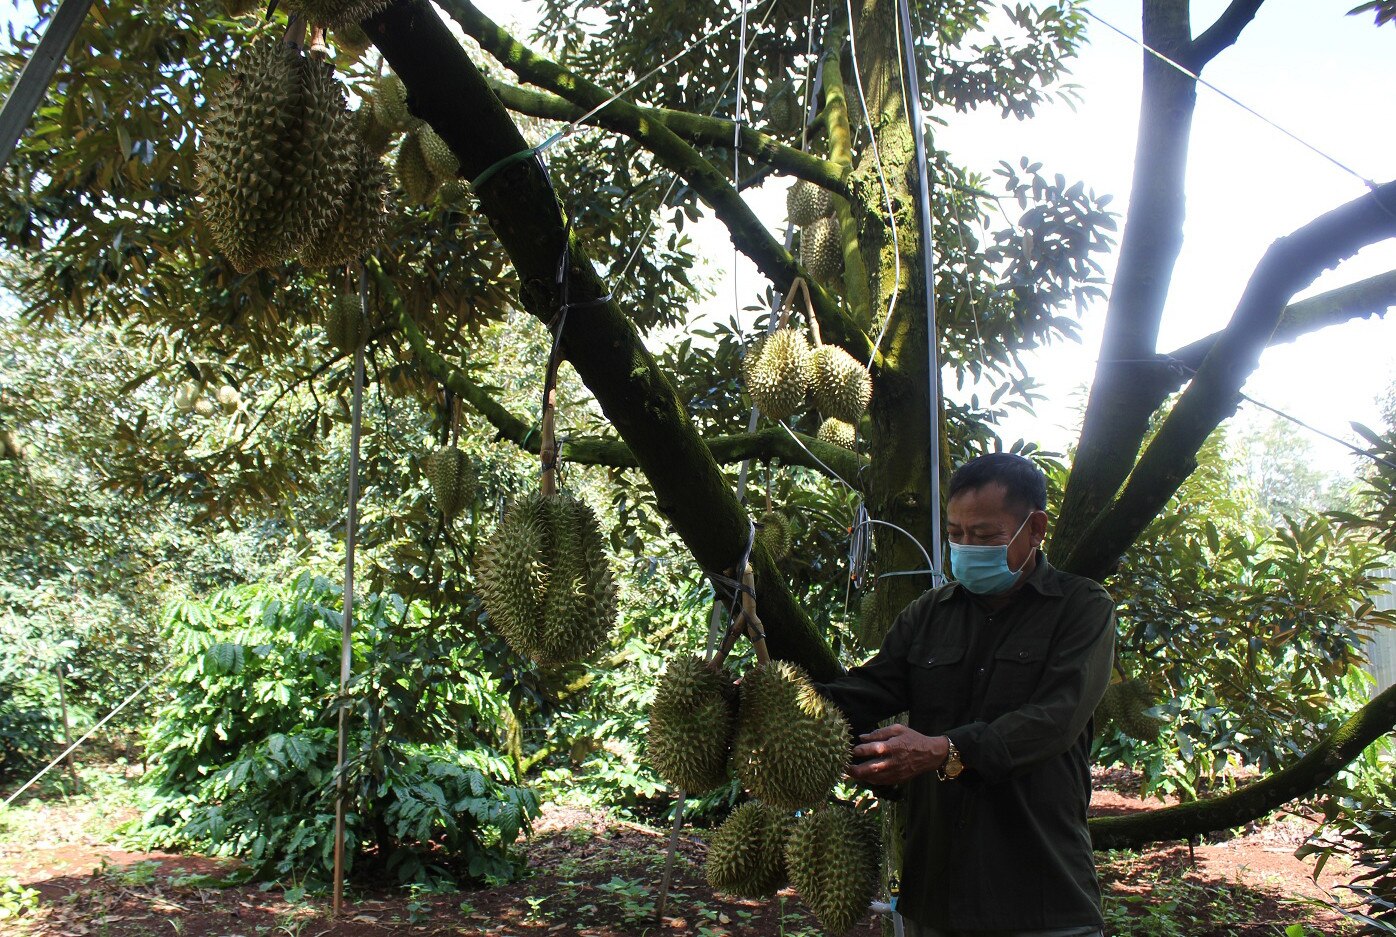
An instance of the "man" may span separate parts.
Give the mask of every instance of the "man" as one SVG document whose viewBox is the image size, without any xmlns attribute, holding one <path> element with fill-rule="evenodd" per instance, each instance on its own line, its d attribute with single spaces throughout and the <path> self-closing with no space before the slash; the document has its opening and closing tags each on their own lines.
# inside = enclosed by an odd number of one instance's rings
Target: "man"
<svg viewBox="0 0 1396 937">
<path fill-rule="evenodd" d="M 857 733 L 901 712 L 909 711 L 908 725 L 894 725 L 860 735 L 849 776 L 873 786 L 906 786 L 904 858 L 898 907 L 914 937 L 1093 937 L 1102 933 L 1100 898 L 1086 818 L 1091 786 L 1089 763 L 1093 712 L 1110 678 L 1114 645 L 1114 602 L 1097 583 L 1052 568 L 1039 548 L 1048 527 L 1045 477 L 1027 458 L 998 452 L 974 459 L 957 470 L 950 480 L 947 513 L 951 571 L 956 581 L 921 596 L 898 616 L 875 657 L 819 690 L 843 710 Z"/>
</svg>

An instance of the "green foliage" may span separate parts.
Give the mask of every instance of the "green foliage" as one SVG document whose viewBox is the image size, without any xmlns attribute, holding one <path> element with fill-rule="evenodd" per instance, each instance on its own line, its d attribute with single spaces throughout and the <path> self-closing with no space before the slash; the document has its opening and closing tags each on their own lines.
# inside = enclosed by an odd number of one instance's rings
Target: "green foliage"
<svg viewBox="0 0 1396 937">
<path fill-rule="evenodd" d="M 225 590 L 205 600 L 172 604 L 164 620 L 178 668 L 169 699 L 156 715 L 149 742 L 156 801 L 146 818 L 151 841 L 192 845 L 246 857 L 262 874 L 324 880 L 331 869 L 335 787 L 335 718 L 344 706 L 350 729 L 345 773 L 349 861 L 404 882 L 511 875 L 515 869 L 511 845 L 539 808 L 534 793 L 514 785 L 511 765 L 492 747 L 492 729 L 501 719 L 501 697 L 482 670 L 478 650 L 432 622 L 426 611 L 387 594 L 362 599 L 354 626 L 356 673 L 345 698 L 338 697 L 340 610 L 334 585 L 307 572 L 288 585 L 254 585 Z"/>
<path fill-rule="evenodd" d="M 1396 783 L 1391 782 L 1389 766 L 1385 778 L 1371 796 L 1363 798 L 1335 797 L 1323 802 L 1324 822 L 1295 854 L 1301 858 L 1317 856 L 1312 876 L 1317 879 L 1325 864 L 1336 854 L 1355 863 L 1357 874 L 1347 887 L 1365 907 L 1365 912 L 1333 904 L 1334 908 L 1350 919 L 1366 925 L 1364 933 L 1396 934 Z"/>
<path fill-rule="evenodd" d="M 1133 742 L 1107 730 L 1097 752 L 1105 762 L 1118 759 L 1144 770 L 1146 788 L 1196 797 L 1202 787 L 1224 776 L 1228 766 L 1251 765 L 1267 771 L 1292 761 L 1365 698 L 1365 688 L 1345 679 L 1361 660 L 1363 642 L 1372 629 L 1393 624 L 1392 613 L 1376 611 L 1370 598 L 1381 586 L 1376 574 L 1386 563 L 1383 552 L 1354 529 L 1317 514 L 1286 519 L 1271 529 L 1243 484 L 1229 475 L 1218 437 L 1201 452 L 1198 469 L 1127 555 L 1110 587 L 1119 604 L 1119 655 L 1124 672 L 1145 679 L 1160 704 L 1149 712 L 1166 720 L 1158 742 Z"/>
</svg>

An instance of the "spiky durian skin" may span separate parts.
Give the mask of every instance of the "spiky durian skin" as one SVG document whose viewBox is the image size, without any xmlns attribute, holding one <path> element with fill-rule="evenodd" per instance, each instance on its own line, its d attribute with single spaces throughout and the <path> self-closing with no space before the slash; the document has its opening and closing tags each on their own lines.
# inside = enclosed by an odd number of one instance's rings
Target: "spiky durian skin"
<svg viewBox="0 0 1396 937">
<path fill-rule="evenodd" d="M 387 233 L 388 213 L 387 191 L 390 183 L 383 162 L 358 141 L 353 146 L 354 169 L 350 177 L 349 189 L 331 223 L 321 235 L 310 242 L 303 248 L 298 258 L 303 266 L 311 269 L 338 266 L 357 260 L 380 244 Z"/>
<path fill-rule="evenodd" d="M 407 104 L 407 90 L 404 83 L 396 74 L 388 73 L 378 83 L 373 98 L 374 114 L 381 124 L 395 131 L 405 131 L 413 129 L 421 122 L 411 114 Z"/>
<path fill-rule="evenodd" d="M 182 412 L 191 410 L 204 389 L 198 382 L 190 381 L 185 381 L 177 388 L 173 397 L 173 403 L 176 409 Z"/>
<path fill-rule="evenodd" d="M 361 144 L 372 156 L 380 157 L 387 152 L 391 145 L 395 131 L 381 121 L 371 99 L 366 99 L 352 116 L 352 126 Z"/>
<path fill-rule="evenodd" d="M 408 200 L 420 204 L 429 201 L 435 191 L 439 181 L 429 168 L 422 150 L 418 133 L 414 131 L 406 134 L 401 141 L 395 163 L 395 169 L 399 184 Z"/>
<path fill-rule="evenodd" d="M 875 650 L 880 647 L 890 625 L 886 601 L 887 589 L 879 589 L 875 585 L 862 595 L 860 603 L 859 614 L 854 631 L 854 636 L 860 646 L 865 650 Z"/>
<path fill-rule="evenodd" d="M 788 418 L 803 406 L 807 390 L 809 346 L 803 333 L 793 328 L 777 329 L 761 339 L 750 348 L 743 362 L 743 371 L 747 390 L 755 405 L 768 417 L 779 420 Z"/>
<path fill-rule="evenodd" d="M 542 664 L 573 662 L 590 654 L 607 638 L 615 623 L 615 588 L 596 518 L 587 505 L 568 496 L 534 494 L 513 503 L 483 551 L 476 584 L 493 626 L 515 650 Z"/>
<path fill-rule="evenodd" d="M 447 520 L 453 519 L 473 500 L 475 489 L 475 477 L 466 454 L 458 448 L 452 446 L 438 449 L 429 455 L 426 462 L 426 472 L 437 506 Z"/>
<path fill-rule="evenodd" d="M 809 383 L 811 395 L 816 407 L 823 416 L 836 418 L 849 423 L 856 423 L 868 409 L 872 393 L 872 381 L 868 370 L 843 348 L 833 345 L 822 345 L 811 353 L 809 361 L 810 368 Z"/>
<path fill-rule="evenodd" d="M 322 234 L 342 205 L 353 169 L 352 134 L 343 91 L 328 63 L 310 58 L 278 41 L 263 41 L 242 50 L 230 81 L 213 97 L 198 156 L 197 176 L 202 194 L 202 211 L 215 246 L 243 273 L 289 260 L 306 244 Z"/>
<path fill-rule="evenodd" d="M 831 193 L 809 181 L 801 179 L 795 182 L 787 191 L 787 211 L 790 222 L 803 228 L 833 213 L 834 207 Z"/>
<path fill-rule="evenodd" d="M 785 858 L 791 884 L 825 929 L 836 936 L 846 933 L 868 913 L 870 904 L 877 891 L 880 878 L 881 845 L 876 823 L 872 818 L 841 805 L 834 805 L 810 813 L 796 820 L 787 839 Z"/>
<path fill-rule="evenodd" d="M 221 385 L 215 393 L 215 400 L 225 413 L 233 413 L 237 411 L 241 401 L 241 393 L 231 385 Z"/>
<path fill-rule="evenodd" d="M 850 732 L 842 713 L 815 691 L 802 667 L 786 661 L 770 661 L 753 667 L 742 680 L 737 734 L 734 743 L 734 768 L 744 787 L 757 798 L 782 809 L 795 810 L 809 809 L 825 800 L 848 763 L 850 748 Z"/>
<path fill-rule="evenodd" d="M 429 125 L 423 124 L 417 131 L 424 159 L 428 168 L 439 181 L 446 181 L 456 178 L 460 168 L 460 162 L 448 145 Z"/>
<path fill-rule="evenodd" d="M 449 206 L 457 205 L 464 201 L 469 192 L 468 184 L 461 179 L 451 179 L 443 182 L 437 194 L 438 200 L 441 204 Z"/>
<path fill-rule="evenodd" d="M 287 9 L 295 13 L 302 13 L 310 22 L 334 28 L 349 25 L 357 25 L 364 19 L 387 7 L 392 0 L 286 0 Z"/>
<path fill-rule="evenodd" d="M 828 279 L 838 273 L 842 265 L 842 254 L 839 222 L 836 217 L 823 217 L 802 228 L 800 242 L 800 257 L 802 265 L 817 279 Z"/>
<path fill-rule="evenodd" d="M 790 814 L 759 801 L 749 801 L 736 809 L 714 833 L 709 844 L 704 870 L 708 882 L 716 890 L 732 895 L 751 898 L 770 897 L 786 885 L 785 848 L 791 825 Z"/>
<path fill-rule="evenodd" d="M 817 434 L 817 438 L 826 443 L 851 450 L 856 450 L 856 428 L 848 422 L 831 417 L 822 422 Z"/>
<path fill-rule="evenodd" d="M 781 512 L 773 510 L 763 513 L 758 523 L 757 536 L 774 559 L 781 559 L 789 554 L 792 544 L 792 525 L 788 517 Z"/>
<path fill-rule="evenodd" d="M 367 323 L 364 316 L 360 297 L 355 293 L 346 293 L 337 297 L 333 302 L 326 318 L 325 327 L 326 335 L 331 345 L 344 354 L 353 354 L 365 337 L 367 330 Z"/>
<path fill-rule="evenodd" d="M 703 794 L 726 783 L 736 716 L 736 695 L 730 671 L 712 669 L 698 656 L 688 655 L 671 659 L 661 677 L 649 713 L 648 748 L 651 764 L 659 775 L 674 788 L 693 794 Z"/>
<path fill-rule="evenodd" d="M 1116 726 L 1125 736 L 1139 741 L 1152 742 L 1156 740 L 1163 725 L 1163 721 L 1145 712 L 1157 703 L 1146 681 L 1136 678 L 1108 686 L 1107 694 L 1114 690 L 1114 698 L 1111 711 Z"/>
</svg>

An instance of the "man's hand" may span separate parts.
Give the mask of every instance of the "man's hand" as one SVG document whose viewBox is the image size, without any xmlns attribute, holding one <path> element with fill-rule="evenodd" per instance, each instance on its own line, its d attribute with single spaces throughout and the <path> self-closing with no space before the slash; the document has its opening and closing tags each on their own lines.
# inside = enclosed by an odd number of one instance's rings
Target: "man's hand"
<svg viewBox="0 0 1396 937">
<path fill-rule="evenodd" d="M 944 765 L 948 755 L 948 740 L 945 736 L 929 737 L 898 723 L 861 736 L 851 753 L 854 759 L 870 759 L 850 766 L 847 773 L 854 780 L 873 785 L 888 786 L 900 784 L 914 777 Z"/>
</svg>

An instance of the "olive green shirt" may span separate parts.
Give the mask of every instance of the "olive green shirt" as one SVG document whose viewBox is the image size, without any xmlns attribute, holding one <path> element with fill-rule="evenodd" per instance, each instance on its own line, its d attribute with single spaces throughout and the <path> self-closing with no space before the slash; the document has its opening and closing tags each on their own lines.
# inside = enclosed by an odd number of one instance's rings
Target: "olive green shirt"
<svg viewBox="0 0 1396 937">
<path fill-rule="evenodd" d="M 1114 600 L 1095 582 L 1053 569 L 1039 551 L 1036 567 L 1005 607 L 992 611 L 980 598 L 953 583 L 924 594 L 899 614 L 876 656 L 820 690 L 846 713 L 856 733 L 865 732 L 882 720 L 909 710 L 909 728 L 929 736 L 947 735 L 960 751 L 966 769 L 957 779 L 939 780 L 934 771 L 914 778 L 906 786 L 904 857 L 898 911 L 920 924 L 952 930 L 1025 930 L 1101 925 L 1100 895 L 1086 820 L 1091 788 L 1089 765 L 1093 712 L 1109 680 L 1115 640 Z"/>
</svg>

